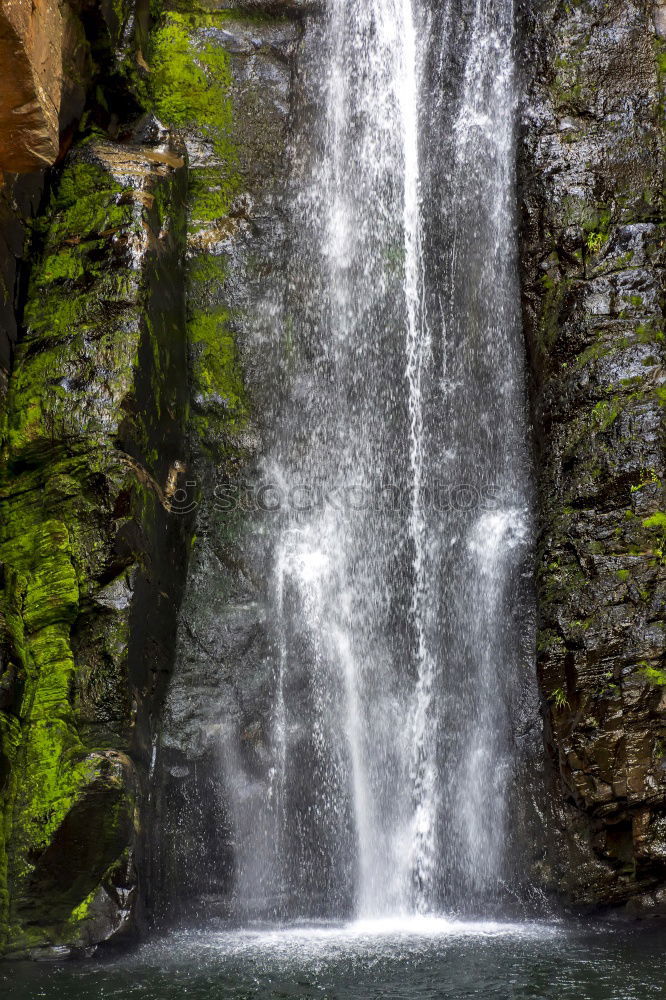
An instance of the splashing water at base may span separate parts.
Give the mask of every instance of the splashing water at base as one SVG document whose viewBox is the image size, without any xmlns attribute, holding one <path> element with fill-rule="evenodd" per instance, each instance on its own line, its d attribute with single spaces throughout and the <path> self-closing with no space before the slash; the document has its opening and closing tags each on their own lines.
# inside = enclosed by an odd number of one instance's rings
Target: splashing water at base
<svg viewBox="0 0 666 1000">
<path fill-rule="evenodd" d="M 319 927 L 178 934 L 144 946 L 131 955 L 109 962 L 7 965 L 0 967 L 0 991 L 14 1000 L 32 1000 L 36 995 L 49 1000 L 87 1000 L 92 996 L 140 1000 L 217 1000 L 221 995 L 230 1000 L 277 1000 L 281 997 L 363 1000 L 368 997 L 400 997 L 406 1000 L 466 1000 L 474 995 L 487 1000 L 654 1000 L 662 996 L 666 969 L 660 932 L 622 928 L 490 922 L 460 922 L 412 916 L 408 922 L 394 920 L 357 923 L 341 927 Z"/>
</svg>

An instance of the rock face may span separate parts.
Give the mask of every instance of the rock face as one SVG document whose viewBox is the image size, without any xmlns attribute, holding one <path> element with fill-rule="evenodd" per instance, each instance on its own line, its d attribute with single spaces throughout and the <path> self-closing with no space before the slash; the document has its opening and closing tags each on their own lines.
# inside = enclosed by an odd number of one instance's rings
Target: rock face
<svg viewBox="0 0 666 1000">
<path fill-rule="evenodd" d="M 64 153 L 71 142 L 85 106 L 93 77 L 100 82 L 95 92 L 102 98 L 107 118 L 114 115 L 104 94 L 110 96 L 108 82 L 123 74 L 136 73 L 136 51 L 132 52 L 132 42 L 138 46 L 138 32 L 130 3 L 103 4 L 93 18 L 84 5 L 52 2 L 26 3 L 21 0 L 1 0 L 0 5 L 0 177 L 0 399 L 4 397 L 6 382 L 21 320 L 24 263 L 28 255 L 30 222 L 39 208 L 45 181 L 45 169 Z M 90 111 L 95 113 L 94 100 Z"/>
<path fill-rule="evenodd" d="M 4 402 L 13 349 L 16 342 L 18 329 L 17 300 L 17 273 L 24 254 L 26 239 L 26 228 L 30 220 L 38 211 L 43 189 L 44 176 L 42 172 L 23 175 L 5 175 L 0 190 L 0 407 Z"/>
<path fill-rule="evenodd" d="M 181 869 L 198 813 L 189 804 L 215 809 L 214 796 L 197 775 L 216 768 L 207 687 L 218 686 L 230 664 L 219 661 L 227 626 L 215 619 L 242 620 L 228 648 L 257 632 L 257 588 L 247 574 L 238 518 L 221 516 L 214 506 L 217 481 L 244 475 L 256 455 L 258 438 L 249 398 L 258 384 L 252 373 L 269 371 L 262 349 L 259 303 L 272 295 L 276 250 L 284 239 L 276 195 L 285 158 L 294 52 L 302 32 L 296 9 L 302 5 L 222 4 L 184 15 L 179 5 L 154 8 L 150 38 L 144 9 L 84 18 L 90 48 L 102 71 L 87 101 L 96 128 L 77 137 L 40 216 L 26 298 L 10 313 L 19 335 L 8 392 L 0 558 L 5 559 L 5 655 L 0 683 L 3 750 L 0 778 L 5 836 L 0 847 L 3 947 L 12 954 L 63 944 L 79 951 L 135 932 L 155 880 L 148 846 L 162 840 L 161 880 L 167 881 L 176 865 L 179 896 L 187 897 L 187 873 Z M 167 773 L 159 822 L 174 822 L 173 838 L 153 834 L 154 811 L 147 809 L 162 695 L 173 652 L 191 513 L 198 506 L 197 541 L 177 655 L 183 665 L 170 702 L 161 770 Z M 212 829 L 212 860 L 226 849 L 218 828 Z M 169 132 L 153 118 L 137 128 L 131 120 L 151 108 Z M 8 235 L 21 206 L 8 202 Z M 252 398 L 252 409 L 267 413 L 265 396 Z M 184 436 L 189 435 L 193 461 L 186 466 Z M 19 256 L 20 231 L 11 248 Z"/>
<path fill-rule="evenodd" d="M 12 350 L 17 331 L 15 287 L 17 262 L 22 257 L 26 223 L 37 209 L 43 185 L 43 168 L 54 162 L 58 153 L 60 126 L 59 121 L 62 87 L 62 47 L 65 21 L 57 0 L 4 0 L 0 5 L 0 180 L 0 398 L 4 397 Z M 29 178 L 16 177 L 2 172 L 33 172 Z M 65 8 L 67 21 L 74 20 L 69 8 Z"/>
<path fill-rule="evenodd" d="M 72 152 L 54 188 L 41 228 L 42 251 L 32 270 L 24 317 L 26 326 L 14 363 L 4 423 L 2 481 L 0 487 L 3 646 L 0 673 L 0 788 L 4 821 L 0 838 L 0 920 L 6 949 L 21 952 L 53 944 L 83 949 L 131 930 L 137 919 L 138 872 L 147 868 L 147 786 L 155 727 L 171 652 L 185 558 L 186 519 L 170 516 L 170 501 L 184 466 L 181 428 L 186 404 L 184 305 L 182 284 L 185 172 L 183 151 L 158 124 L 147 122 L 125 145 L 91 137 Z"/>
<path fill-rule="evenodd" d="M 0 63 L 3 67 L 0 82 L 0 169 L 16 172 L 35 170 L 52 163 L 56 157 L 59 145 L 59 116 L 62 82 L 62 55 L 63 21 L 57 0 L 4 0 L 0 7 Z"/>
<path fill-rule="evenodd" d="M 176 10 L 167 11 L 155 34 L 157 108 L 163 120 L 181 131 L 188 151 L 191 178 L 188 205 L 188 321 L 192 382 L 192 469 L 190 499 L 196 510 L 196 534 L 178 638 L 177 666 L 167 702 L 157 769 L 162 773 L 159 813 L 161 844 L 160 878 L 163 916 L 224 913 L 234 836 L 228 827 L 225 774 L 227 748 L 237 745 L 242 731 L 250 768 L 263 746 L 262 723 L 269 714 L 270 666 L 263 617 L 262 568 L 257 563 L 252 531 L 261 529 L 254 511 L 225 502 L 225 490 L 242 494 L 242 484 L 251 478 L 279 388 L 279 366 L 267 353 L 265 327 L 287 281 L 283 203 L 290 121 L 296 112 L 293 93 L 297 50 L 305 29 L 292 4 L 266 4 L 263 16 L 248 15 L 245 4 L 214 3 L 205 12 L 185 17 Z M 177 77 L 191 74 L 197 82 L 184 102 Z M 192 860 L 183 871 L 183 854 Z"/>
<path fill-rule="evenodd" d="M 666 667 L 664 645 L 666 507 L 664 501 L 664 242 L 662 185 L 664 157 L 663 106 L 663 6 L 646 0 L 588 0 L 567 6 L 544 0 L 523 6 L 523 36 L 528 40 L 525 65 L 527 91 L 519 156 L 525 325 L 531 376 L 540 523 L 537 574 L 539 610 L 538 663 L 551 773 L 552 802 L 559 839 L 545 879 L 562 898 L 585 904 L 628 904 L 632 912 L 666 912 Z"/>
</svg>

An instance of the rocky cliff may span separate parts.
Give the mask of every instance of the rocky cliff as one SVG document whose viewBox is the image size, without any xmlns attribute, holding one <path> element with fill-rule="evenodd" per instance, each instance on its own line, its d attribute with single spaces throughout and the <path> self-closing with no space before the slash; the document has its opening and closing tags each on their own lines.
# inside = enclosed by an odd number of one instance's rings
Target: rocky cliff
<svg viewBox="0 0 666 1000">
<path fill-rule="evenodd" d="M 14 67 L 0 90 L 0 365 L 9 378 L 2 429 L 0 559 L 3 563 L 0 682 L 0 951 L 37 954 L 54 946 L 75 953 L 134 935 L 155 908 L 154 894 L 190 913 L 194 899 L 220 913 L 233 845 L 211 777 L 224 772 L 218 751 L 233 728 L 249 777 L 261 762 L 269 651 L 262 621 L 261 569 L 254 540 L 263 523 L 242 485 L 253 477 L 289 362 L 288 320 L 275 358 L 264 334 L 290 281 L 284 195 L 308 170 L 308 40 L 317 29 L 317 3 L 306 0 L 211 0 L 201 3 L 5 3 L 0 24 L 0 56 Z M 539 492 L 539 676 L 542 692 L 555 837 L 535 876 L 560 899 L 587 904 L 621 904 L 638 914 L 663 911 L 666 876 L 666 665 L 663 658 L 664 556 L 663 217 L 662 213 L 664 6 L 643 0 L 540 1 L 520 8 L 525 100 L 518 154 L 523 295 Z M 175 658 L 179 668 L 164 701 Z"/>
<path fill-rule="evenodd" d="M 551 774 L 551 801 L 559 837 L 545 880 L 564 898 L 580 904 L 625 904 L 632 913 L 666 912 L 666 667 L 664 641 L 666 507 L 664 503 L 664 219 L 663 215 L 665 7 L 647 0 L 590 0 L 569 4 L 544 1 L 523 6 L 525 96 L 519 154 L 524 316 L 529 361 L 539 497 L 538 584 L 539 627 L 537 661 Z"/>
<path fill-rule="evenodd" d="M 189 521 L 170 512 L 186 463 L 187 367 L 183 266 L 185 249 L 187 172 L 184 146 L 152 116 L 133 76 L 138 50 L 127 64 L 115 22 L 115 49 L 100 12 L 86 36 L 83 17 L 77 24 L 88 54 L 96 58 L 87 79 L 110 79 L 105 91 L 97 84 L 76 135 L 61 131 L 58 171 L 48 176 L 42 209 L 30 230 L 28 257 L 13 303 L 18 337 L 4 410 L 0 483 L 0 526 L 2 661 L 0 668 L 0 947 L 12 953 L 35 953 L 53 946 L 76 951 L 134 932 L 143 912 L 150 856 L 149 778 L 163 690 L 171 666 L 175 623 L 187 558 Z M 9 197 L 9 233 L 15 244 L 8 272 L 23 255 L 20 206 Z M 128 14 L 129 36 L 136 43 L 139 28 Z M 16 192 L 22 180 L 10 176 L 8 186 Z M 53 106 L 58 107 L 56 83 L 52 82 Z"/>
<path fill-rule="evenodd" d="M 291 137 L 304 129 L 299 101 L 312 4 L 253 3 L 233 12 L 220 7 L 191 18 L 181 29 L 191 47 L 213 39 L 227 72 L 224 110 L 231 122 L 225 147 L 193 107 L 184 130 L 195 180 L 188 239 L 189 332 L 192 346 L 193 498 L 197 527 L 178 635 L 177 667 L 166 704 L 159 759 L 161 777 L 158 807 L 162 832 L 159 876 L 162 919 L 225 916 L 229 898 L 233 860 L 242 850 L 229 827 L 229 800 L 238 791 L 230 786 L 227 764 L 239 744 L 248 778 L 246 794 L 256 795 L 270 721 L 272 668 L 265 624 L 266 577 L 261 537 L 266 525 L 251 490 L 275 413 L 289 332 L 283 328 L 277 349 L 272 331 L 276 316 L 283 316 L 285 291 L 289 280 L 287 245 L 294 236 L 287 213 L 289 168 L 298 155 Z M 182 873 L 183 851 L 193 861 Z M 163 31 L 179 23 L 176 13 Z"/>
<path fill-rule="evenodd" d="M 175 749 L 156 757 L 165 682 L 173 665 L 178 611 L 195 510 L 198 522 L 186 602 L 178 639 L 178 656 L 183 664 L 167 719 L 183 693 L 186 715 L 201 707 L 200 732 L 205 728 L 206 690 L 225 670 L 204 635 L 205 621 L 249 598 L 236 520 L 215 509 L 215 486 L 243 475 L 256 454 L 259 440 L 251 411 L 263 411 L 254 372 L 271 369 L 262 363 L 261 313 L 271 296 L 277 248 L 285 240 L 276 199 L 282 178 L 291 108 L 291 81 L 305 3 L 220 3 L 184 9 L 180 4 L 60 7 L 60 18 L 75 26 L 83 101 L 73 119 L 63 108 L 68 49 L 64 33 L 49 92 L 60 121 L 42 161 L 14 163 L 5 147 L 7 171 L 58 161 L 51 173 L 5 174 L 5 360 L 11 368 L 5 415 L 0 552 L 4 565 L 4 655 L 0 675 L 2 834 L 0 838 L 0 946 L 12 955 L 57 947 L 82 953 L 136 933 L 152 903 L 151 887 L 168 880 L 187 847 L 188 824 L 197 826 L 200 788 Z M 175 839 L 155 835 L 152 780 L 156 766 L 164 775 L 160 823 L 176 822 Z M 42 65 L 25 37 L 22 47 L 33 78 Z M 187 808 L 180 810 L 179 780 L 189 774 Z M 214 598 L 221 566 L 229 582 Z"/>
<path fill-rule="evenodd" d="M 122 146 L 91 137 L 71 154 L 55 188 L 45 218 L 44 246 L 32 269 L 25 314 L 25 331 L 15 356 L 5 415 L 0 544 L 4 573 L 3 611 L 5 634 L 2 682 L 2 758 L 4 813 L 4 917 L 14 948 L 58 941 L 81 945 L 113 935 L 131 922 L 138 867 L 145 858 L 145 797 L 156 706 L 168 667 L 183 555 L 179 521 L 169 517 L 169 497 L 182 467 L 183 444 L 178 421 L 184 411 L 185 340 L 182 289 L 176 281 L 182 255 L 183 205 L 183 158 L 158 129 Z"/>
<path fill-rule="evenodd" d="M 108 103 L 118 96 L 118 83 L 141 72 L 142 15 L 134 12 L 133 4 L 60 3 L 56 0 L 5 0 L 0 6 L 0 64 L 3 70 L 0 85 L 0 396 L 4 394 L 20 317 L 22 294 L 17 287 L 21 274 L 21 264 L 30 247 L 29 224 L 39 209 L 48 167 L 63 156 L 72 141 L 84 111 L 113 132 L 117 129 L 119 114 Z M 127 100 L 129 89 L 121 87 Z"/>
</svg>

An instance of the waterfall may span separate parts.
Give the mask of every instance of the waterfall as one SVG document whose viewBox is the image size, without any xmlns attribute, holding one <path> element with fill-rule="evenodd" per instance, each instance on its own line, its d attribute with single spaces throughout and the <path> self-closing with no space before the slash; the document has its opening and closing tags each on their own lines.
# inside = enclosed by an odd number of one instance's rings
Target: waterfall
<svg viewBox="0 0 666 1000">
<path fill-rule="evenodd" d="M 236 843 L 236 914 L 274 918 L 371 916 L 482 909 L 500 901 L 515 847 L 509 789 L 516 768 L 512 722 L 526 671 L 520 635 L 527 608 L 519 583 L 530 540 L 528 472 L 514 217 L 512 0 L 331 0 L 306 39 L 305 85 L 314 96 L 309 153 L 296 162 L 291 208 L 294 236 L 288 299 L 275 324 L 284 384 L 262 470 L 263 481 L 283 502 L 266 527 L 269 573 L 267 618 L 271 632 L 271 714 L 265 738 L 266 770 L 253 797 L 232 780 Z"/>
</svg>

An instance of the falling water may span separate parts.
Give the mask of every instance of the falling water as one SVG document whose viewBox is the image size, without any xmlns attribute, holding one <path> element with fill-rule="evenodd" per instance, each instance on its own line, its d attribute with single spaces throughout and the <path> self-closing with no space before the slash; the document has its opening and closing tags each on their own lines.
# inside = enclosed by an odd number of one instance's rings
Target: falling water
<svg viewBox="0 0 666 1000">
<path fill-rule="evenodd" d="M 316 113 L 309 155 L 294 155 L 294 243 L 288 299 L 275 336 L 284 337 L 282 398 L 262 473 L 288 501 L 271 524 L 272 707 L 262 792 L 236 808 L 238 851 L 235 890 L 238 914 L 272 917 L 377 915 L 481 909 L 500 900 L 513 849 L 508 791 L 515 769 L 512 723 L 524 675 L 517 585 L 529 540 L 521 343 L 514 235 L 512 0 L 332 0 L 305 42 L 310 55 L 302 74 Z"/>
</svg>

